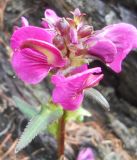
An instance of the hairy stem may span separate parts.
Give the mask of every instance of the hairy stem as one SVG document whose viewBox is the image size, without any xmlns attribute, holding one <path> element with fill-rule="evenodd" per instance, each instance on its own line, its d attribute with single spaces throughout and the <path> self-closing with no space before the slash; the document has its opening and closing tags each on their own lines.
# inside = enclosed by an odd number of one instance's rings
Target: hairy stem
<svg viewBox="0 0 137 160">
<path fill-rule="evenodd" d="M 65 113 L 66 115 L 65 111 L 64 111 L 62 116 L 59 121 L 59 125 L 58 140 L 58 158 L 61 159 L 59 158 L 64 157 L 64 152 L 65 146 L 64 142 L 65 144 Z"/>
</svg>

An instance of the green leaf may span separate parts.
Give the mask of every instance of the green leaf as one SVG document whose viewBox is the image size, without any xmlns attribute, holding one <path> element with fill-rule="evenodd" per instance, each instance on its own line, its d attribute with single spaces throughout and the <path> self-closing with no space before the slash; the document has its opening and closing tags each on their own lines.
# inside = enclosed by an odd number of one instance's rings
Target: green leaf
<svg viewBox="0 0 137 160">
<path fill-rule="evenodd" d="M 60 118 L 62 116 L 63 112 L 61 108 L 59 107 L 54 108 L 51 112 L 48 108 L 49 107 L 43 106 L 40 112 L 40 113 L 32 118 L 25 129 L 16 147 L 15 153 L 19 152 L 21 150 L 27 146 L 36 136 L 47 128 L 49 124 L 53 123 L 54 122 Z"/>
<path fill-rule="evenodd" d="M 23 100 L 18 97 L 14 96 L 13 97 L 13 98 L 16 104 L 16 107 L 29 119 L 30 119 L 35 116 L 35 115 L 39 112 L 35 109 L 30 105 Z"/>
<path fill-rule="evenodd" d="M 100 92 L 93 88 L 91 88 L 85 91 L 85 92 L 87 95 L 95 100 L 100 104 L 101 104 L 101 105 L 103 108 L 108 110 L 109 112 L 110 108 L 108 101 L 106 99 Z"/>
<path fill-rule="evenodd" d="M 80 108 L 74 111 L 66 111 L 66 120 L 69 121 L 67 120 L 79 121 L 83 121 L 84 116 L 90 117 L 91 115 L 91 113 L 82 107 L 80 107 Z"/>
</svg>

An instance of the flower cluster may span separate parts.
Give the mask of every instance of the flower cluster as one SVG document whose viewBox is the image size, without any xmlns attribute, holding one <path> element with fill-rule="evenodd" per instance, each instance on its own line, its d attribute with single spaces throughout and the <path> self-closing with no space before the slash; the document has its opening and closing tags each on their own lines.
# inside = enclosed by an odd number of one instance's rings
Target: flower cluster
<svg viewBox="0 0 137 160">
<path fill-rule="evenodd" d="M 13 50 L 12 60 L 12 64 L 13 68 L 20 79 L 27 83 L 32 84 L 36 84 L 40 82 L 47 76 L 49 72 L 52 74 L 51 81 L 55 86 L 52 96 L 53 102 L 62 105 L 63 108 L 67 110 L 74 110 L 78 108 L 81 104 L 83 100 L 84 95 L 84 91 L 88 88 L 96 86 L 100 81 L 103 77 L 103 75 L 100 67 L 89 69 L 87 64 L 92 60 L 98 59 L 103 62 L 114 71 L 118 73 L 121 71 L 121 64 L 127 55 L 132 49 L 137 48 L 137 29 L 133 26 L 129 24 L 123 23 L 116 24 L 112 25 L 106 27 L 101 30 L 94 31 L 93 26 L 88 25 L 84 22 L 83 18 L 85 14 L 81 13 L 79 9 L 75 9 L 73 13 L 72 11 L 73 18 L 62 18 L 58 16 L 53 10 L 47 9 L 45 12 L 45 18 L 42 19 L 42 27 L 36 27 L 31 25 L 30 26 L 26 18 L 22 17 L 22 27 L 16 27 L 14 32 L 11 38 L 11 46 Z"/>
</svg>

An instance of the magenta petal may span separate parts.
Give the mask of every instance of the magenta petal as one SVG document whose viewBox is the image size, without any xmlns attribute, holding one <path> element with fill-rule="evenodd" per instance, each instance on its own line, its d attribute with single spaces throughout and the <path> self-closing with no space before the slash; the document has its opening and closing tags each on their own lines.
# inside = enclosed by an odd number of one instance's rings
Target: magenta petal
<svg viewBox="0 0 137 160">
<path fill-rule="evenodd" d="M 51 66 L 47 65 L 47 61 L 46 56 L 43 55 L 37 52 L 27 48 L 25 49 L 23 49 L 19 52 L 14 53 L 12 59 L 12 64 L 13 68 L 20 79 L 30 84 L 36 84 L 43 80 L 47 75 L 50 69 L 50 67 Z"/>
<path fill-rule="evenodd" d="M 120 24 L 116 24 L 108 26 L 104 28 L 103 27 L 104 36 L 110 40 L 119 48 L 127 49 L 128 51 L 128 47 L 129 49 L 131 44 L 133 48 L 136 48 L 137 46 L 137 30 L 133 25 L 124 23 L 118 23 Z"/>
<path fill-rule="evenodd" d="M 98 68 L 88 69 L 84 71 L 68 77 L 67 78 L 63 76 L 57 75 L 52 76 L 51 82 L 55 85 L 55 89 L 53 91 L 53 96 L 52 94 L 53 102 L 56 103 L 57 103 L 61 104 L 64 109 L 69 110 L 74 110 L 78 108 L 79 107 L 83 100 L 83 93 L 84 89 L 91 87 L 92 87 L 98 84 L 99 82 L 103 77 L 103 76 L 101 73 L 101 68 L 97 67 Z"/>
<path fill-rule="evenodd" d="M 76 94 L 73 89 L 73 88 L 68 87 L 67 83 L 66 85 L 60 86 L 61 87 L 56 87 L 53 91 L 52 95 L 52 99 L 54 103 L 58 103 L 62 105 L 62 107 L 66 110 L 76 110 L 81 104 L 83 100 L 84 95 L 82 93 Z"/>
<path fill-rule="evenodd" d="M 103 38 L 99 38 L 93 37 L 95 38 L 91 38 L 87 41 L 88 47 L 89 45 L 88 53 L 92 56 L 94 56 L 100 59 L 106 63 L 109 63 L 113 61 L 115 56 L 117 53 L 116 46 L 115 48 L 114 42 L 113 44 L 110 40 Z"/>
<path fill-rule="evenodd" d="M 24 41 L 21 46 L 21 48 L 30 48 L 46 56 L 47 58 L 47 60 L 48 64 L 54 67 L 63 67 L 65 65 L 66 61 L 62 56 L 60 50 L 59 50 L 53 45 L 49 43 L 42 41 L 33 39 L 29 39 L 25 41 Z"/>
<path fill-rule="evenodd" d="M 97 68 L 87 69 L 87 70 L 80 73 L 78 73 L 67 78 L 66 77 L 66 82 L 72 85 L 74 90 L 80 91 L 87 88 L 96 86 L 103 77 L 103 74 L 100 73 L 102 72 L 100 67 L 95 67 Z"/>
<path fill-rule="evenodd" d="M 117 24 L 111 25 L 109 26 L 104 28 L 102 33 L 100 33 L 104 35 L 104 37 L 105 37 L 112 41 L 115 45 L 117 49 L 117 53 L 113 62 L 109 64 L 110 68 L 117 72 L 117 73 L 121 71 L 121 64 L 122 62 L 128 54 L 132 49 L 137 48 L 137 29 L 133 26 L 129 24 L 123 23 L 119 23 L 121 24 Z"/>
<path fill-rule="evenodd" d="M 109 67 L 114 71 L 117 73 L 121 72 L 122 68 L 121 65 L 122 67 L 122 60 L 125 59 L 121 56 L 125 54 L 122 53 L 122 51 L 120 55 L 115 57 L 114 61 L 112 63 L 108 64 L 108 68 Z"/>
<path fill-rule="evenodd" d="M 38 40 L 42 40 L 47 42 L 52 43 L 53 36 L 54 35 L 44 29 L 37 27 L 31 26 L 27 26 L 29 27 L 22 27 L 16 30 L 13 34 L 11 38 L 11 46 L 14 51 L 18 50 L 19 49 L 21 44 L 22 44 L 22 42 L 30 38 L 36 39 Z"/>
<path fill-rule="evenodd" d="M 71 70 L 71 75 L 75 75 L 74 74 L 82 72 L 87 70 L 88 69 L 88 65 L 86 64 L 81 65 L 80 67 L 76 67 L 76 68 Z"/>
</svg>

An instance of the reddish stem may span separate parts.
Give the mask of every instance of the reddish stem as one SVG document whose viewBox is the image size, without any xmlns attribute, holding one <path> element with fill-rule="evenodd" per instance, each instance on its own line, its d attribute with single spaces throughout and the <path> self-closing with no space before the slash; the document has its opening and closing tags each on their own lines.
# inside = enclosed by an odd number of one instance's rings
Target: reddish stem
<svg viewBox="0 0 137 160">
<path fill-rule="evenodd" d="M 64 145 L 65 141 L 65 111 L 64 111 L 62 116 L 59 121 L 59 125 L 58 140 L 58 157 L 59 159 L 64 156 L 65 143 Z"/>
</svg>

